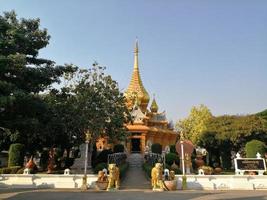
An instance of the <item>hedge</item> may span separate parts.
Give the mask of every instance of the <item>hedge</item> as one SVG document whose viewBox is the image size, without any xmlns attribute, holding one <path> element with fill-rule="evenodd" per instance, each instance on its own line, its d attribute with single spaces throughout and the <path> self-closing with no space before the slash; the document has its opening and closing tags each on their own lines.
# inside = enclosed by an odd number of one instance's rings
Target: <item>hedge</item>
<svg viewBox="0 0 267 200">
<path fill-rule="evenodd" d="M 97 164 L 95 168 L 94 169 L 94 173 L 97 174 L 98 174 L 98 172 L 103 170 L 105 167 L 107 169 L 108 168 L 106 163 L 102 162 L 102 163 Z"/>
<path fill-rule="evenodd" d="M 21 167 L 22 166 L 11 166 L 13 167 L 0 168 L 0 174 L 16 174 L 19 170 Z"/>
<path fill-rule="evenodd" d="M 24 145 L 19 143 L 14 143 L 16 144 L 11 144 L 9 150 L 8 167 L 17 166 L 23 166 L 25 150 L 25 146 Z"/>
<path fill-rule="evenodd" d="M 127 162 L 123 163 L 123 164 L 119 166 L 120 173 L 120 177 L 121 179 L 124 178 L 129 167 L 129 163 Z"/>
<path fill-rule="evenodd" d="M 170 145 L 170 153 L 174 153 L 177 154 L 176 149 L 176 145 Z"/>
<path fill-rule="evenodd" d="M 147 176 L 147 177 L 151 178 L 151 171 L 153 167 L 154 166 L 149 165 L 148 163 L 144 163 L 143 166 L 142 165 L 144 171 Z"/>
<path fill-rule="evenodd" d="M 152 153 L 161 154 L 162 154 L 162 145 L 158 143 L 154 143 L 153 145 L 152 143 L 151 149 Z"/>
<path fill-rule="evenodd" d="M 178 166 L 180 162 L 179 156 L 177 154 L 173 153 L 169 153 L 165 155 L 165 160 L 168 165 L 172 165 L 174 161 Z"/>
<path fill-rule="evenodd" d="M 123 153 L 124 151 L 124 145 L 120 144 L 116 144 L 114 147 L 114 148 L 113 152 L 116 153 Z"/>
</svg>

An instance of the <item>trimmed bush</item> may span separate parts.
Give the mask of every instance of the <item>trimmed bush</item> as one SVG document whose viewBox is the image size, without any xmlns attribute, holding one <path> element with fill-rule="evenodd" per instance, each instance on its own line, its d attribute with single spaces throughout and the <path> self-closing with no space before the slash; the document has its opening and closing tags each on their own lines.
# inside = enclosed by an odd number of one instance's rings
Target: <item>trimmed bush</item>
<svg viewBox="0 0 267 200">
<path fill-rule="evenodd" d="M 166 168 L 170 170 L 171 172 L 171 170 L 175 172 L 175 174 L 182 174 L 182 170 L 181 172 L 180 168 L 176 169 L 172 169 L 170 165 L 166 164 L 165 167 Z"/>
<path fill-rule="evenodd" d="M 65 162 L 64 166 L 65 170 L 67 168 L 70 168 L 74 163 L 74 158 L 71 158 L 67 157 L 66 159 L 65 157 L 64 164 Z"/>
<path fill-rule="evenodd" d="M 114 148 L 113 152 L 116 153 L 123 153 L 124 151 L 124 145 L 120 144 L 116 144 L 114 147 Z"/>
<path fill-rule="evenodd" d="M 123 163 L 123 164 L 119 166 L 120 174 L 120 178 L 124 178 L 127 171 L 129 167 L 129 163 L 127 162 Z"/>
<path fill-rule="evenodd" d="M 148 163 L 144 163 L 143 166 L 143 171 L 144 169 L 146 176 L 147 174 L 147 177 L 151 178 L 151 171 L 153 167 L 154 166 L 149 165 Z"/>
<path fill-rule="evenodd" d="M 20 166 L 11 166 L 13 167 L 0 168 L 0 174 L 15 174 L 18 172 L 16 171 L 20 171 L 18 170 L 22 167 Z"/>
<path fill-rule="evenodd" d="M 113 153 L 112 152 L 111 150 L 103 150 L 96 158 L 95 162 L 95 166 L 96 166 L 100 163 L 107 163 L 108 159 L 108 155 Z"/>
<path fill-rule="evenodd" d="M 158 143 L 154 143 L 153 145 L 152 143 L 151 149 L 152 153 L 161 154 L 162 154 L 162 145 Z"/>
<path fill-rule="evenodd" d="M 42 169 L 42 170 L 46 170 L 47 168 L 49 156 L 49 151 L 48 150 L 44 150 L 41 155 L 40 160 L 40 165 Z"/>
<path fill-rule="evenodd" d="M 174 161 L 178 166 L 180 162 L 180 160 L 177 154 L 173 153 L 168 153 L 168 155 L 167 153 L 165 157 L 165 161 L 168 165 L 172 165 Z"/>
<path fill-rule="evenodd" d="M 255 158 L 258 151 L 263 157 L 264 155 L 266 150 L 266 146 L 265 143 L 262 142 L 258 140 L 251 140 L 251 141 L 246 143 L 245 147 L 246 157 L 249 158 Z"/>
<path fill-rule="evenodd" d="M 23 166 L 25 150 L 25 146 L 24 145 L 19 143 L 14 143 L 16 144 L 11 144 L 9 150 L 8 167 L 17 166 Z"/>
<path fill-rule="evenodd" d="M 221 159 L 222 163 L 221 164 L 222 168 L 227 170 L 231 169 L 232 164 L 231 157 L 231 153 L 227 151 L 222 151 L 221 154 Z"/>
<path fill-rule="evenodd" d="M 170 145 L 170 153 L 174 153 L 177 154 L 176 149 L 176 145 Z"/>
<path fill-rule="evenodd" d="M 99 163 L 99 165 L 98 163 L 94 169 L 94 173 L 97 174 L 97 173 L 105 168 L 107 169 L 108 168 L 106 163 Z"/>
</svg>

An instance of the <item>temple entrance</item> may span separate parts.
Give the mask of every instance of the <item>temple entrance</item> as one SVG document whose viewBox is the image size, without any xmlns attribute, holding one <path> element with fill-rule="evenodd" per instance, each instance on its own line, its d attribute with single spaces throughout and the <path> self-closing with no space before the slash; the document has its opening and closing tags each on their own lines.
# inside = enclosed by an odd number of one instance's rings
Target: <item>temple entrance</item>
<svg viewBox="0 0 267 200">
<path fill-rule="evenodd" d="M 137 153 L 141 152 L 140 143 L 141 145 L 140 138 L 132 138 L 131 141 L 131 152 L 134 153 L 134 152 Z"/>
</svg>

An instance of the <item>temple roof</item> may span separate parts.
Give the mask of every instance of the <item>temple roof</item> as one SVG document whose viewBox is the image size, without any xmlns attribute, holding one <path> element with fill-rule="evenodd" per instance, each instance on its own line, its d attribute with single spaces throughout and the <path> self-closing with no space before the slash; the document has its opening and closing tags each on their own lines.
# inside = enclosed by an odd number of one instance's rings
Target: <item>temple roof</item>
<svg viewBox="0 0 267 200">
<path fill-rule="evenodd" d="M 146 116 L 141 110 L 139 106 L 135 106 L 131 112 L 132 120 L 133 118 L 133 123 L 137 123 L 141 124 L 140 123 L 142 124 L 144 119 L 148 118 Z"/>
<path fill-rule="evenodd" d="M 161 122 L 159 121 L 164 122 L 162 121 L 167 122 L 166 114 L 165 111 L 161 113 L 156 113 L 152 115 L 149 121 L 153 121 L 157 122 L 158 121 L 159 122 Z"/>
<path fill-rule="evenodd" d="M 138 55 L 139 51 L 138 46 L 138 42 L 136 39 L 134 54 L 134 67 L 131 80 L 127 90 L 126 90 L 124 94 L 126 98 L 128 106 L 132 108 L 136 100 L 141 109 L 143 113 L 145 113 L 149 102 L 150 98 L 148 93 L 144 87 L 142 82 L 139 70 L 138 59 Z"/>
</svg>

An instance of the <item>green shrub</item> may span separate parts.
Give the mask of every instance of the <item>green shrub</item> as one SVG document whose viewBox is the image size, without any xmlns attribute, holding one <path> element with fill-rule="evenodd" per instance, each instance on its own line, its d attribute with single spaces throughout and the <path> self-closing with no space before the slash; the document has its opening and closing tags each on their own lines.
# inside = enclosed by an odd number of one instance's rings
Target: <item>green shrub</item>
<svg viewBox="0 0 267 200">
<path fill-rule="evenodd" d="M 11 144 L 9 150 L 8 167 L 17 166 L 23 166 L 25 150 L 25 146 L 24 145 L 19 143 L 14 143 L 16 144 Z"/>
<path fill-rule="evenodd" d="M 17 172 L 21 167 L 22 166 L 11 166 L 13 167 L 0 168 L 0 174 L 16 174 Z"/>
<path fill-rule="evenodd" d="M 74 158 L 66 157 L 64 161 L 65 163 L 64 168 L 70 168 L 74 163 Z"/>
<path fill-rule="evenodd" d="M 174 153 L 177 154 L 176 149 L 176 145 L 170 145 L 170 153 Z"/>
<path fill-rule="evenodd" d="M 42 169 L 42 170 L 46 170 L 48 165 L 49 153 L 50 152 L 46 149 L 47 150 L 43 150 L 43 152 L 41 154 L 40 161 L 40 165 Z"/>
<path fill-rule="evenodd" d="M 99 165 L 98 163 L 94 169 L 94 173 L 97 174 L 97 173 L 105 168 L 107 169 L 108 168 L 106 163 L 99 163 Z"/>
<path fill-rule="evenodd" d="M 99 163 L 107 163 L 108 159 L 108 155 L 113 153 L 112 152 L 111 150 L 103 150 L 96 158 L 95 162 L 94 163 L 96 167 Z"/>
<path fill-rule="evenodd" d="M 148 163 L 144 163 L 143 166 L 143 171 L 144 169 L 146 176 L 147 174 L 147 177 L 151 178 L 151 171 L 153 167 L 154 166 L 149 165 Z"/>
<path fill-rule="evenodd" d="M 114 147 L 114 148 L 113 152 L 116 153 L 120 153 L 124 152 L 124 145 L 120 144 L 116 144 Z"/>
<path fill-rule="evenodd" d="M 249 158 L 255 158 L 258 151 L 262 156 L 263 156 L 266 150 L 266 146 L 265 143 L 258 140 L 253 140 L 248 142 L 247 142 L 245 146 L 246 157 Z"/>
<path fill-rule="evenodd" d="M 171 172 L 171 170 L 175 172 L 175 174 L 182 174 L 182 170 L 181 172 L 180 168 L 176 169 L 172 169 L 170 164 L 169 166 L 166 162 L 165 168 L 169 169 Z"/>
<path fill-rule="evenodd" d="M 119 166 L 120 174 L 120 178 L 124 178 L 127 171 L 129 167 L 129 163 L 127 162 L 123 163 L 123 164 Z"/>
<path fill-rule="evenodd" d="M 154 143 L 153 145 L 152 143 L 151 149 L 152 153 L 161 154 L 162 152 L 162 145 L 158 143 Z"/>
<path fill-rule="evenodd" d="M 225 152 L 221 152 L 221 159 L 222 163 L 221 164 L 222 168 L 227 170 L 231 169 L 232 164 L 231 157 L 231 153 L 227 151 L 223 151 Z"/>
<path fill-rule="evenodd" d="M 23 174 L 25 168 L 23 168 L 25 167 L 21 168 L 15 173 L 18 174 Z"/>
<path fill-rule="evenodd" d="M 169 153 L 165 155 L 165 160 L 166 164 L 171 165 L 173 164 L 174 161 L 177 165 L 179 165 L 180 160 L 177 154 L 173 153 Z"/>
</svg>

